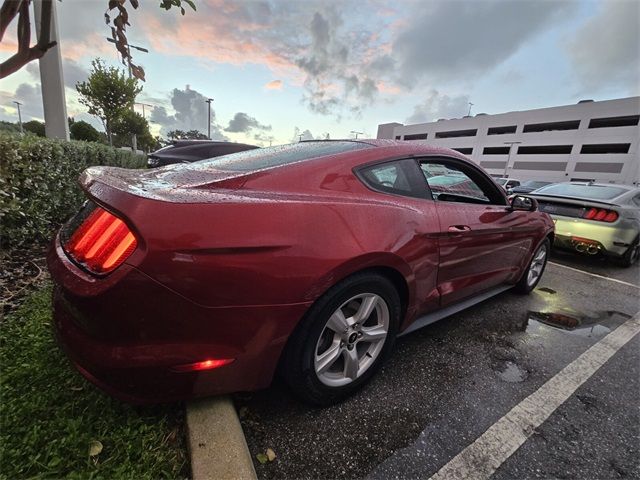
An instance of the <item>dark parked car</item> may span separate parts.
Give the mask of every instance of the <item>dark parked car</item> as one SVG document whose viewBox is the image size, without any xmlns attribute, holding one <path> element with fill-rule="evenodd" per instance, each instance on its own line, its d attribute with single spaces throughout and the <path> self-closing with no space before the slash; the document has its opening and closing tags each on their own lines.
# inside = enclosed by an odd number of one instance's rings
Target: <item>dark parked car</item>
<svg viewBox="0 0 640 480">
<path fill-rule="evenodd" d="M 178 163 L 187 163 L 220 156 L 258 148 L 260 148 L 252 145 L 230 142 L 225 142 L 205 140 L 176 140 L 170 145 L 164 147 L 148 155 L 148 159 L 147 163 L 150 168 L 163 166 Z"/>
<path fill-rule="evenodd" d="M 537 201 L 516 195 L 512 201 L 482 169 L 456 151 L 405 142 L 361 140 L 357 141 L 313 141 L 247 151 L 193 163 L 142 171 L 108 167 L 89 167 L 79 179 L 89 201 L 59 232 L 48 255 L 48 265 L 55 283 L 54 313 L 57 336 L 82 375 L 112 394 L 131 401 L 155 402 L 268 387 L 277 369 L 300 398 L 315 404 L 332 404 L 357 390 L 377 371 L 390 352 L 397 335 L 408 333 L 510 288 L 526 294 L 536 286 L 545 268 L 554 226 L 548 214 L 537 211 Z"/>
<path fill-rule="evenodd" d="M 554 182 L 540 181 L 531 180 L 522 182 L 519 186 L 512 187 L 511 192 L 517 194 L 522 194 L 529 193 L 539 188 L 552 184 Z"/>
</svg>

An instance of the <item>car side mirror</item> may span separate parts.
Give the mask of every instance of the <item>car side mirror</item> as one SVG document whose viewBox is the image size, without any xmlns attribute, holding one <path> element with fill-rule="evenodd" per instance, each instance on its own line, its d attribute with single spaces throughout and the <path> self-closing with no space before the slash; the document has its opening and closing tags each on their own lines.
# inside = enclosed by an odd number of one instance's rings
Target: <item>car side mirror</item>
<svg viewBox="0 0 640 480">
<path fill-rule="evenodd" d="M 538 208 L 538 203 L 536 199 L 519 195 L 516 195 L 510 198 L 511 209 L 515 211 L 536 211 Z"/>
</svg>

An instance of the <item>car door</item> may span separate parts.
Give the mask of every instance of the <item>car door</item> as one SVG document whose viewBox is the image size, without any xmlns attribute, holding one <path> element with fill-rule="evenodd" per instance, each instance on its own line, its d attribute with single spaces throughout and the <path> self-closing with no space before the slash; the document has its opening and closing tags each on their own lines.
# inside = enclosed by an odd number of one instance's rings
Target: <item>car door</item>
<svg viewBox="0 0 640 480">
<path fill-rule="evenodd" d="M 505 196 L 488 176 L 479 169 L 459 160 L 440 158 L 420 159 L 421 169 L 434 201 L 440 227 L 439 246 L 439 265 L 437 283 L 441 298 L 441 307 L 475 295 L 509 281 L 513 281 L 521 267 L 521 260 L 528 249 L 526 212 L 512 211 Z"/>
</svg>

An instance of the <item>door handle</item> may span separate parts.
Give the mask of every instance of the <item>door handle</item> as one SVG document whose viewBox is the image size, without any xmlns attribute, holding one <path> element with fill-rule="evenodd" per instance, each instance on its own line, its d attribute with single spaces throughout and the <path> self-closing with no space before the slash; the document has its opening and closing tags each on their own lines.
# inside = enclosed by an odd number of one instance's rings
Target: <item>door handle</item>
<svg viewBox="0 0 640 480">
<path fill-rule="evenodd" d="M 448 232 L 451 233 L 462 233 L 471 231 L 470 227 L 466 225 L 454 225 L 448 227 Z"/>
</svg>

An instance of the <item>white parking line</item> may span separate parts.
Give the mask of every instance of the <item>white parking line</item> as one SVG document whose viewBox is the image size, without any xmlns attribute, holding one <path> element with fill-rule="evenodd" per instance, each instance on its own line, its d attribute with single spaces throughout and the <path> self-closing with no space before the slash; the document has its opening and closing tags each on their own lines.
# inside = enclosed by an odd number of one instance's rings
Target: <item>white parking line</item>
<svg viewBox="0 0 640 480">
<path fill-rule="evenodd" d="M 578 272 L 595 277 L 611 281 L 625 285 L 640 289 L 640 286 L 627 282 L 613 278 L 589 272 L 572 267 L 562 264 L 549 261 L 548 263 L 553 265 L 558 266 Z"/>
<path fill-rule="evenodd" d="M 591 347 L 532 394 L 517 405 L 431 477 L 432 480 L 459 479 L 487 479 L 520 447 L 537 428 L 609 359 L 621 348 L 640 332 L 640 312 L 628 320 Z"/>
</svg>

